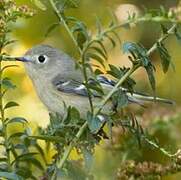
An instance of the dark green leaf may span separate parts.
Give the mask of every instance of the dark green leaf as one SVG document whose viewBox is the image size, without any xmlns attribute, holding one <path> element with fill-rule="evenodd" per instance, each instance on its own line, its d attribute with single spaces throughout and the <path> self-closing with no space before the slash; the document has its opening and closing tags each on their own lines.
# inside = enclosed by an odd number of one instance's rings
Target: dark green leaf
<svg viewBox="0 0 181 180">
<path fill-rule="evenodd" d="M 175 35 L 179 43 L 181 44 L 181 34 L 177 28 L 175 30 Z"/>
<path fill-rule="evenodd" d="M 113 49 L 116 45 L 116 42 L 115 41 L 110 35 L 106 34 L 105 37 L 107 37 L 110 41 L 112 43 Z"/>
<path fill-rule="evenodd" d="M 94 117 L 89 111 L 87 114 L 87 120 L 89 128 L 91 131 L 91 132 L 96 134 L 100 129 L 104 123 L 105 121 L 100 118 L 99 117 L 99 116 Z"/>
<path fill-rule="evenodd" d="M 94 72 L 95 75 L 100 75 L 105 73 L 100 70 L 101 69 L 96 69 Z"/>
<path fill-rule="evenodd" d="M 7 157 L 3 157 L 5 158 L 1 157 L 0 160 L 0 162 L 7 162 Z"/>
<path fill-rule="evenodd" d="M 164 44 L 160 43 L 157 43 L 157 48 L 161 59 L 162 69 L 163 67 L 163 71 L 165 74 L 168 70 L 171 62 L 171 56 L 170 56 L 168 51 L 165 47 Z"/>
<path fill-rule="evenodd" d="M 16 117 L 14 118 L 13 118 L 7 121 L 6 124 L 15 123 L 21 123 L 24 124 L 29 122 L 24 118 L 20 117 Z"/>
<path fill-rule="evenodd" d="M 27 167 L 18 167 L 16 170 L 16 174 L 17 174 L 24 178 L 25 179 L 31 178 L 37 180 L 36 178 L 32 178 L 32 172 L 31 168 Z"/>
<path fill-rule="evenodd" d="M 36 139 L 48 141 L 60 143 L 60 142 L 64 142 L 64 139 L 58 136 L 43 135 L 42 135 L 38 135 L 40 136 L 29 136 L 29 138 L 35 138 Z"/>
<path fill-rule="evenodd" d="M 94 52 L 96 52 L 100 55 L 101 55 L 106 61 L 108 57 L 107 58 L 107 54 L 105 54 L 105 53 L 101 48 L 97 47 L 93 47 L 89 48 L 96 51 Z"/>
<path fill-rule="evenodd" d="M 91 58 L 95 60 L 99 63 L 104 67 L 105 67 L 104 60 L 104 59 L 96 54 L 90 53 L 86 53 L 87 58 Z"/>
<path fill-rule="evenodd" d="M 9 89 L 13 89 L 17 87 L 11 82 L 11 80 L 9 78 L 5 77 L 2 81 L 2 85 L 3 87 Z"/>
<path fill-rule="evenodd" d="M 22 132 L 17 132 L 12 134 L 11 134 L 8 139 L 10 141 L 14 140 L 12 139 L 15 138 L 19 138 L 25 134 Z"/>
<path fill-rule="evenodd" d="M 108 56 L 107 51 L 103 43 L 99 40 L 98 40 L 94 42 L 96 43 L 94 44 L 98 44 L 101 48 L 103 52 L 104 50 L 104 54 L 107 56 Z"/>
<path fill-rule="evenodd" d="M 87 39 L 87 38 L 84 33 L 80 32 L 78 32 L 77 35 L 77 41 L 80 48 L 83 49 L 83 46 Z"/>
<path fill-rule="evenodd" d="M 147 73 L 151 86 L 153 90 L 154 92 L 156 88 L 156 85 L 154 73 L 155 70 L 153 66 L 151 65 L 152 66 L 147 66 L 146 69 Z"/>
<path fill-rule="evenodd" d="M 47 164 L 47 162 L 44 150 L 43 151 L 42 147 L 37 143 L 34 145 L 37 150 L 40 154 L 46 164 Z"/>
<path fill-rule="evenodd" d="M 162 24 L 161 23 L 161 27 L 163 34 L 168 34 L 168 29 Z"/>
<path fill-rule="evenodd" d="M 20 105 L 15 102 L 11 101 L 9 102 L 5 105 L 4 109 L 6 109 L 19 106 Z"/>
<path fill-rule="evenodd" d="M 121 90 L 119 90 L 115 93 L 113 94 L 112 99 L 114 105 L 119 109 L 124 107 L 128 105 L 129 101 L 128 100 L 128 96 L 127 98 L 126 92 L 125 92 L 120 89 Z"/>
<path fill-rule="evenodd" d="M 18 161 L 23 161 L 34 158 L 34 156 L 38 154 L 39 153 L 32 152 L 30 153 L 26 153 L 18 156 L 11 164 L 11 165 L 15 165 L 13 164 L 20 162 Z"/>
</svg>

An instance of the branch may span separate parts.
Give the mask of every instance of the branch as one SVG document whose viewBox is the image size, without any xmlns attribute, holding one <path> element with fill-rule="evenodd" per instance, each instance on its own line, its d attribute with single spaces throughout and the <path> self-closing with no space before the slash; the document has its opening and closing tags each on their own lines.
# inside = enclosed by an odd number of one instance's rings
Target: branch
<svg viewBox="0 0 181 180">
<path fill-rule="evenodd" d="M 98 108 L 95 112 L 95 115 L 97 115 L 110 98 L 117 90 L 129 76 L 133 74 L 140 66 L 138 65 L 136 66 L 132 66 L 132 67 L 118 82 L 110 92 L 101 102 Z M 84 131 L 88 126 L 87 120 L 79 130 L 75 138 L 69 145 L 66 149 L 62 158 L 59 164 L 58 163 L 58 168 L 62 168 L 70 153 L 74 146 L 74 145 L 79 139 L 83 133 Z M 147 55 L 150 56 L 157 48 L 157 42 L 163 42 L 169 35 L 173 34 L 174 31 L 177 26 L 175 23 L 167 32 L 167 34 L 163 34 L 156 43 L 154 43 L 152 47 L 147 51 Z"/>
</svg>

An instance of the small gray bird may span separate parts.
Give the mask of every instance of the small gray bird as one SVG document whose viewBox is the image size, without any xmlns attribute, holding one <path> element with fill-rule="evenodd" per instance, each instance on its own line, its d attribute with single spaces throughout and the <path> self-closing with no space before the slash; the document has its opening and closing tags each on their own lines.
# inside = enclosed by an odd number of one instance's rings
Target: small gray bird
<svg viewBox="0 0 181 180">
<path fill-rule="evenodd" d="M 59 50 L 48 45 L 38 45 L 27 51 L 25 55 L 16 59 L 24 62 L 27 72 L 33 83 L 38 95 L 42 102 L 43 102 L 50 112 L 58 113 L 62 115 L 64 114 L 66 110 L 65 108 L 69 106 L 75 107 L 78 109 L 82 116 L 85 116 L 90 107 L 87 95 L 87 91 L 83 83 L 84 79 L 81 70 L 75 68 L 75 61 L 71 57 Z M 127 89 L 121 88 L 127 95 L 130 103 L 136 103 L 141 104 L 145 101 L 155 101 L 167 103 L 172 105 L 173 102 L 169 100 L 156 97 L 148 96 L 143 94 L 137 93 L 130 93 Z M 98 80 L 105 91 L 108 92 L 114 87 L 115 83 L 112 79 L 111 81 L 102 75 L 97 77 L 97 81 Z M 101 100 L 101 96 L 95 92 L 93 95 L 93 103 L 95 107 Z M 103 109 L 103 111 L 108 112 L 112 107 L 111 102 L 108 102 Z"/>
</svg>

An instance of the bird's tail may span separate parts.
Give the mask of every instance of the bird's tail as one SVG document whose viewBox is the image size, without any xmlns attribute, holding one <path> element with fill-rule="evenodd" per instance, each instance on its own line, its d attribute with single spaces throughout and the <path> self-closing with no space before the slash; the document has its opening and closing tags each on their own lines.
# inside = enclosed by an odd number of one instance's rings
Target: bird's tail
<svg viewBox="0 0 181 180">
<path fill-rule="evenodd" d="M 142 105 L 144 105 L 144 102 L 150 102 L 148 101 L 153 102 L 158 102 L 168 104 L 174 105 L 175 103 L 175 102 L 171 100 L 158 97 L 150 96 L 145 94 L 139 93 L 127 93 L 128 98 L 130 102 L 135 103 Z"/>
</svg>

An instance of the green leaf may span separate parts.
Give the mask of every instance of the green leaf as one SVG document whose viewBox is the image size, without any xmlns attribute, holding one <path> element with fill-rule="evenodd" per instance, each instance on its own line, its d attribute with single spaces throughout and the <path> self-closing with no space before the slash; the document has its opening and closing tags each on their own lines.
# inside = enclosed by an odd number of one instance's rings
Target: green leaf
<svg viewBox="0 0 181 180">
<path fill-rule="evenodd" d="M 34 145 L 37 150 L 40 154 L 46 164 L 47 164 L 46 156 L 44 150 L 45 149 L 41 149 L 43 148 L 36 142 L 36 144 Z"/>
<path fill-rule="evenodd" d="M 168 34 L 168 29 L 162 24 L 161 23 L 161 27 L 163 34 Z"/>
<path fill-rule="evenodd" d="M 40 136 L 29 136 L 29 138 L 35 138 L 36 139 L 48 141 L 60 143 L 60 142 L 64 142 L 64 139 L 58 136 L 43 135 L 42 135 L 38 135 Z"/>
<path fill-rule="evenodd" d="M 109 64 L 110 71 L 106 72 L 116 78 L 119 78 L 120 79 L 124 74 L 121 73 L 119 69 L 120 68 L 118 68 L 115 66 L 111 64 Z"/>
<path fill-rule="evenodd" d="M 107 51 L 104 45 L 100 40 L 96 40 L 96 41 L 93 43 L 97 45 L 98 44 L 101 48 L 103 52 L 104 50 L 104 53 L 107 57 L 108 55 Z"/>
<path fill-rule="evenodd" d="M 98 116 L 94 117 L 89 111 L 87 114 L 87 118 L 88 126 L 91 132 L 95 134 L 100 130 L 102 126 L 105 122 L 104 120 L 100 120 L 102 119 Z"/>
<path fill-rule="evenodd" d="M 19 106 L 19 104 L 15 102 L 11 101 L 9 102 L 5 105 L 4 110 L 10 108 Z"/>
<path fill-rule="evenodd" d="M 157 48 L 161 59 L 162 69 L 163 67 L 163 71 L 165 74 L 168 70 L 171 62 L 171 56 L 170 56 L 168 51 L 165 47 L 163 43 L 157 43 Z"/>
<path fill-rule="evenodd" d="M 22 180 L 17 174 L 8 172 L 0 172 L 0 177 L 9 179 L 10 180 Z"/>
<path fill-rule="evenodd" d="M 0 162 L 7 162 L 7 157 L 1 157 L 0 160 Z"/>
<path fill-rule="evenodd" d="M 28 179 L 28 178 L 32 179 L 37 180 L 37 178 L 33 178 L 32 173 L 31 167 L 30 169 L 27 165 L 27 167 L 18 167 L 16 170 L 16 174 L 17 174 L 24 178 L 24 179 Z"/>
<path fill-rule="evenodd" d="M 84 33 L 80 32 L 78 32 L 77 37 L 77 41 L 80 48 L 83 49 L 83 46 L 87 39 L 87 38 Z"/>
<path fill-rule="evenodd" d="M 86 57 L 89 58 L 91 58 L 95 60 L 99 63 L 105 68 L 105 66 L 104 61 L 105 63 L 104 59 L 96 54 L 91 53 L 87 52 L 89 53 L 86 53 Z"/>
<path fill-rule="evenodd" d="M 12 134 L 11 134 L 8 139 L 10 141 L 14 140 L 13 139 L 13 138 L 17 138 L 18 136 L 18 138 L 24 135 L 24 133 L 22 132 L 17 132 Z"/>
<path fill-rule="evenodd" d="M 49 37 L 48 36 L 54 29 L 60 25 L 60 23 L 54 23 L 51 25 L 50 26 L 47 30 L 45 34 L 45 37 Z"/>
<path fill-rule="evenodd" d="M 110 35 L 106 34 L 105 33 L 105 37 L 107 37 L 110 41 L 112 43 L 113 49 L 116 45 L 116 42 L 115 41 Z"/>
<path fill-rule="evenodd" d="M 151 65 L 149 66 L 148 66 L 145 68 L 147 72 L 148 77 L 152 88 L 153 90 L 154 92 L 156 88 L 156 83 L 154 74 L 155 70 L 153 66 Z"/>
<path fill-rule="evenodd" d="M 30 153 L 27 153 L 20 155 L 13 161 L 12 161 L 11 165 L 15 165 L 13 164 L 20 162 L 18 161 L 23 161 L 33 158 L 35 158 L 33 157 L 39 153 L 33 152 Z"/>
<path fill-rule="evenodd" d="M 140 61 L 143 67 L 144 65 L 144 67 L 148 66 L 148 65 L 150 61 L 147 54 L 147 50 L 141 45 L 133 42 L 125 42 L 123 45 L 123 53 L 131 53 L 131 54 L 135 60 L 140 60 Z"/>
<path fill-rule="evenodd" d="M 98 84 L 100 83 L 94 80 L 92 83 L 91 79 L 87 86 L 87 88 L 88 88 L 93 91 L 90 91 L 94 94 L 98 93 L 98 94 L 102 96 L 103 95 L 104 95 L 103 89 L 102 88 L 100 84 Z"/>
<path fill-rule="evenodd" d="M 20 117 L 16 117 L 14 118 L 13 118 L 7 121 L 6 124 L 15 123 L 20 123 L 25 124 L 29 122 L 24 118 Z"/>
<path fill-rule="evenodd" d="M 175 30 L 175 35 L 179 43 L 181 44 L 181 34 L 178 29 L 177 27 Z"/>
<path fill-rule="evenodd" d="M 2 81 L 2 85 L 3 87 L 9 89 L 13 89 L 17 87 L 11 82 L 11 80 L 9 78 L 5 77 Z"/>
<path fill-rule="evenodd" d="M 34 4 L 40 9 L 44 11 L 47 10 L 46 6 L 43 4 L 41 0 L 33 0 Z"/>
<path fill-rule="evenodd" d="M 117 107 L 119 109 L 124 107 L 128 105 L 129 101 L 128 100 L 128 96 L 126 94 L 126 92 L 125 92 L 120 89 L 121 90 L 116 91 L 113 95 L 112 97 L 112 101 L 116 108 Z"/>
<path fill-rule="evenodd" d="M 99 54 L 100 55 L 106 60 L 108 59 L 107 54 L 105 54 L 104 50 L 98 47 L 90 47 L 90 51 L 92 49 L 93 50 Z"/>
</svg>

